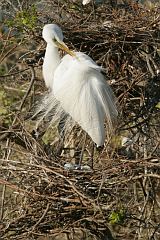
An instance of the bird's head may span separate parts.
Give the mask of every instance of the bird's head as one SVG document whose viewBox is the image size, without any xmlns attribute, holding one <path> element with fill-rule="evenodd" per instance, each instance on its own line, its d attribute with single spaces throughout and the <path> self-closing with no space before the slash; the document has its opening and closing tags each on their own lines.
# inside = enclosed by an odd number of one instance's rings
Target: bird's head
<svg viewBox="0 0 160 240">
<path fill-rule="evenodd" d="M 63 41 L 63 34 L 61 29 L 58 25 L 54 24 L 46 24 L 43 29 L 42 34 L 42 35 L 44 39 L 47 43 L 48 44 L 52 44 L 56 47 L 61 49 L 69 54 L 69 55 L 74 56 L 75 56 L 75 53 L 70 50 L 69 49 Z"/>
</svg>

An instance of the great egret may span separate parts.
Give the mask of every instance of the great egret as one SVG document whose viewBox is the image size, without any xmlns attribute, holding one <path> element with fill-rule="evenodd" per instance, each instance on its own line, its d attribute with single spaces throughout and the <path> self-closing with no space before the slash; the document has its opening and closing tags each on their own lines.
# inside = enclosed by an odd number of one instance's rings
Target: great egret
<svg viewBox="0 0 160 240">
<path fill-rule="evenodd" d="M 40 107 L 39 111 L 44 110 L 47 115 L 50 111 L 54 111 L 52 118 L 53 123 L 60 118 L 65 118 L 65 128 L 73 127 L 74 123 L 78 123 L 82 128 L 92 139 L 98 146 L 103 146 L 105 139 L 105 131 L 104 124 L 107 119 L 108 128 L 112 129 L 112 121 L 117 115 L 117 111 L 115 103 L 115 98 L 111 89 L 105 80 L 101 72 L 102 68 L 95 63 L 89 56 L 81 52 L 74 52 L 70 51 L 63 41 L 63 34 L 61 28 L 55 24 L 48 24 L 44 26 L 42 34 L 44 39 L 47 43 L 43 67 L 43 74 L 46 85 L 50 90 L 49 94 L 44 99 Z M 58 48 L 62 49 L 68 53 L 61 60 L 58 50 Z M 70 121 L 72 118 L 72 125 Z"/>
<path fill-rule="evenodd" d="M 88 4 L 91 0 L 83 0 L 82 3 L 84 5 Z"/>
</svg>

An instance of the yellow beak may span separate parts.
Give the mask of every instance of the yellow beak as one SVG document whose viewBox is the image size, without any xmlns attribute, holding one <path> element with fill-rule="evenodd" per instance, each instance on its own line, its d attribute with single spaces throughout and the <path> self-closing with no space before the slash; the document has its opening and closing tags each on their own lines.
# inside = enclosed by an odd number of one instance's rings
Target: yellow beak
<svg viewBox="0 0 160 240">
<path fill-rule="evenodd" d="M 74 57 L 76 57 L 76 54 L 68 48 L 66 44 L 63 42 L 59 42 L 57 41 L 56 43 L 57 47 L 61 49 L 70 55 Z"/>
</svg>

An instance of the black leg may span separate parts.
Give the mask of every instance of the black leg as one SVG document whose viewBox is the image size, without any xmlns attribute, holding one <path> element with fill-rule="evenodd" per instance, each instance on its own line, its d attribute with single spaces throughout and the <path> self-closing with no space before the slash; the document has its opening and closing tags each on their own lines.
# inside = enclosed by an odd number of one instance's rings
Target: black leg
<svg viewBox="0 0 160 240">
<path fill-rule="evenodd" d="M 86 141 L 87 137 L 87 133 L 85 132 L 84 140 L 81 152 L 79 162 L 79 166 L 81 166 L 83 159 L 83 157 L 85 149 Z"/>
<path fill-rule="evenodd" d="M 95 147 L 95 143 L 92 143 L 91 153 L 90 164 L 91 169 L 93 169 L 94 153 Z"/>
</svg>

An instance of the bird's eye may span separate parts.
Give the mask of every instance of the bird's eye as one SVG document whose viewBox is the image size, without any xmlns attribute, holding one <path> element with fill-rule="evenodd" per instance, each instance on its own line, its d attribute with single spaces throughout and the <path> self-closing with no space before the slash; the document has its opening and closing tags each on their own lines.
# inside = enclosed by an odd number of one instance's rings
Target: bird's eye
<svg viewBox="0 0 160 240">
<path fill-rule="evenodd" d="M 54 36 L 53 41 L 53 42 L 57 42 L 57 40 Z"/>
</svg>

